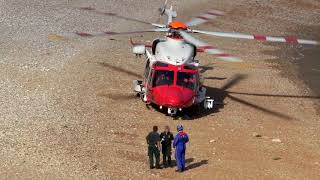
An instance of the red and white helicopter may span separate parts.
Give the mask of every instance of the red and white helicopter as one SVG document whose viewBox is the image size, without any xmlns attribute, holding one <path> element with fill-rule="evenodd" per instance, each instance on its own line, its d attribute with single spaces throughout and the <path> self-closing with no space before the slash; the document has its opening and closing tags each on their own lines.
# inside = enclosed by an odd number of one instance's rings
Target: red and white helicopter
<svg viewBox="0 0 320 180">
<path fill-rule="evenodd" d="M 167 35 L 163 38 L 155 39 L 151 45 L 148 45 L 131 42 L 133 46 L 133 53 L 139 56 L 145 55 L 146 60 L 144 76 L 143 80 L 133 80 L 133 87 L 134 91 L 139 94 L 144 103 L 157 105 L 161 109 L 167 109 L 167 113 L 172 116 L 176 116 L 177 112 L 192 106 L 200 106 L 206 109 L 210 109 L 214 107 L 214 100 L 206 96 L 206 88 L 202 86 L 199 71 L 199 61 L 195 59 L 197 52 L 204 52 L 214 55 L 219 59 L 224 61 L 237 62 L 241 61 L 239 58 L 231 56 L 216 48 L 189 35 L 195 33 L 222 37 L 246 39 L 262 41 L 280 42 L 294 44 L 299 44 L 318 45 L 318 41 L 300 39 L 289 37 L 286 38 L 257 35 L 249 35 L 237 33 L 219 32 L 212 32 L 192 29 L 190 28 L 223 15 L 224 13 L 220 11 L 210 11 L 197 17 L 186 23 L 174 20 L 178 16 L 172 6 L 168 9 L 166 3 L 163 7 L 159 8 L 160 14 L 167 16 L 167 24 L 147 23 L 157 28 L 140 31 L 128 32 L 100 32 L 96 33 L 78 32 L 66 34 L 71 35 L 84 37 L 117 35 L 150 32 L 163 32 Z M 107 13 L 101 12 L 90 7 L 80 8 L 83 10 L 93 11 L 97 13 L 125 18 L 112 13 Z M 136 21 L 141 21 L 132 19 Z"/>
</svg>

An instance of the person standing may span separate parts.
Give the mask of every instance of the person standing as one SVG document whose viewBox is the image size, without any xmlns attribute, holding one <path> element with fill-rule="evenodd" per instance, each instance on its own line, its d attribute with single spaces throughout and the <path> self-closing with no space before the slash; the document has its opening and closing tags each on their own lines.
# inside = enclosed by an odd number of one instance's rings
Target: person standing
<svg viewBox="0 0 320 180">
<path fill-rule="evenodd" d="M 185 170 L 185 161 L 186 143 L 190 142 L 189 141 L 189 138 L 187 134 L 183 131 L 183 127 L 182 125 L 178 125 L 177 128 L 178 133 L 175 137 L 174 139 L 173 146 L 175 149 L 175 156 L 177 164 L 177 171 L 182 172 Z"/>
<path fill-rule="evenodd" d="M 153 168 L 161 169 L 160 164 L 159 166 L 160 160 L 160 149 L 159 151 L 160 145 L 160 136 L 158 132 L 158 128 L 157 126 L 153 126 L 153 131 L 149 133 L 146 137 L 146 139 L 148 146 L 148 152 L 150 167 L 150 169 L 155 169 Z M 156 159 L 155 166 L 154 165 L 154 158 Z"/>
<path fill-rule="evenodd" d="M 171 166 L 171 162 L 172 146 L 172 142 L 174 138 L 172 132 L 171 134 L 169 126 L 165 126 L 164 132 L 161 133 L 160 136 L 162 148 L 163 161 L 163 165 L 166 167 Z"/>
</svg>

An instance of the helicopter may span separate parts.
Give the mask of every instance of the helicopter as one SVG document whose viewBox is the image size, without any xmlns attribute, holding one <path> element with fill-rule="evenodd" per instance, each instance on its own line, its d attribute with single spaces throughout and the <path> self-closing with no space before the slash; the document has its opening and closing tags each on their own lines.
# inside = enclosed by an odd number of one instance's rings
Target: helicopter
<svg viewBox="0 0 320 180">
<path fill-rule="evenodd" d="M 164 15 L 168 18 L 166 24 L 150 23 L 146 23 L 156 28 L 139 31 L 125 32 L 99 32 L 95 33 L 77 32 L 66 34 L 69 36 L 91 37 L 96 36 L 105 36 L 122 35 L 151 32 L 162 32 L 166 34 L 163 38 L 157 38 L 150 44 L 135 43 L 131 38 L 130 41 L 133 47 L 132 50 L 137 57 L 144 56 L 146 60 L 144 70 L 143 79 L 133 81 L 133 91 L 140 97 L 142 101 L 148 105 L 152 104 L 160 108 L 161 110 L 166 109 L 168 115 L 173 116 L 187 108 L 194 106 L 200 107 L 206 110 L 212 109 L 217 102 L 205 94 L 207 90 L 203 85 L 199 69 L 201 63 L 197 59 L 197 53 L 206 53 L 214 55 L 220 60 L 231 62 L 241 62 L 242 60 L 226 53 L 219 49 L 191 36 L 190 34 L 201 34 L 221 37 L 254 40 L 265 42 L 265 41 L 295 44 L 318 45 L 318 41 L 299 39 L 292 37 L 275 37 L 260 35 L 250 35 L 238 33 L 220 32 L 213 32 L 193 29 L 192 27 L 202 24 L 224 15 L 222 11 L 215 10 L 209 11 L 199 16 L 195 17 L 190 21 L 185 23 L 176 20 L 177 16 L 177 12 L 173 10 L 173 6 L 167 7 L 167 0 L 164 5 L 159 8 L 160 16 Z M 109 13 L 101 12 L 91 7 L 81 7 L 82 10 L 93 11 L 100 14 L 116 16 L 145 23 L 144 21 L 123 17 L 113 13 Z"/>
</svg>

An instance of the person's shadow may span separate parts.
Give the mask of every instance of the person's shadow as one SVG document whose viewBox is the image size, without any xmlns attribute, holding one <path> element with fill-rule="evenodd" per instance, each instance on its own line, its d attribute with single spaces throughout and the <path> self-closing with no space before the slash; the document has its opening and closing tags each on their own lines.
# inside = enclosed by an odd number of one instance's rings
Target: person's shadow
<svg viewBox="0 0 320 180">
<path fill-rule="evenodd" d="M 194 161 L 194 158 L 189 158 L 185 160 L 185 162 L 186 164 L 191 163 Z M 171 163 L 172 168 L 173 167 L 177 165 L 176 160 L 172 160 Z"/>
<path fill-rule="evenodd" d="M 197 168 L 203 165 L 208 164 L 208 160 L 202 160 L 198 162 L 191 163 L 187 165 L 185 170 L 189 170 L 192 169 Z"/>
<path fill-rule="evenodd" d="M 186 165 L 186 169 L 184 170 L 188 170 L 192 169 L 197 168 L 203 165 L 208 164 L 208 160 L 202 160 L 198 162 L 194 162 L 194 158 L 189 158 L 185 160 Z M 172 160 L 172 162 L 171 166 L 174 167 L 176 166 L 176 160 Z"/>
</svg>

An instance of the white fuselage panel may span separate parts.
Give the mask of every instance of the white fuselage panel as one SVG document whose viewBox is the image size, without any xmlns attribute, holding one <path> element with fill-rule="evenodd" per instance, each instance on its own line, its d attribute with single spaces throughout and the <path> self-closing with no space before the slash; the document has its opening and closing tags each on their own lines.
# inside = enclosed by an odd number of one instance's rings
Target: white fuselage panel
<svg viewBox="0 0 320 180">
<path fill-rule="evenodd" d="M 192 62 L 194 58 L 194 52 L 195 48 L 191 45 L 187 43 L 182 39 L 173 39 L 169 37 L 167 37 L 166 41 L 159 42 L 156 47 L 155 56 L 155 58 L 159 61 L 165 62 L 169 64 L 176 65 L 180 65 Z"/>
</svg>

